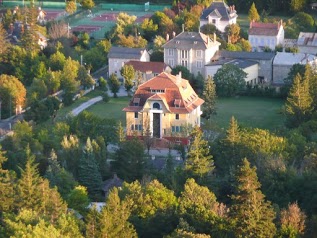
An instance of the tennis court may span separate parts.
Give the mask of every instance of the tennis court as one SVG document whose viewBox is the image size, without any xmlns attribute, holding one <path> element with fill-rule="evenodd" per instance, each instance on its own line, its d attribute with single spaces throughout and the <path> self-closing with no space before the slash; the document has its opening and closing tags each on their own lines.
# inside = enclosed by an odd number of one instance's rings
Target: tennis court
<svg viewBox="0 0 317 238">
<path fill-rule="evenodd" d="M 102 28 L 102 26 L 98 26 L 84 25 L 78 25 L 80 26 L 73 27 L 71 28 L 72 32 L 76 32 L 74 31 L 81 32 L 85 32 L 90 34 L 91 33 L 96 31 L 100 31 Z"/>
<path fill-rule="evenodd" d="M 42 9 L 44 10 L 46 14 L 45 15 L 45 19 L 48 21 L 61 18 L 59 17 L 64 17 L 65 15 L 65 10 L 61 9 L 53 9 L 55 10 L 49 9 Z"/>
</svg>

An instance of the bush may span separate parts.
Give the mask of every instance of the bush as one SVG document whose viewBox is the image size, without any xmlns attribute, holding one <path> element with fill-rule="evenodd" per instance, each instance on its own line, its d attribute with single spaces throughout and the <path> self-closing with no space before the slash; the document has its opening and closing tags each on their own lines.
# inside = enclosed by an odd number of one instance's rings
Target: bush
<svg viewBox="0 0 317 238">
<path fill-rule="evenodd" d="M 103 97 L 103 101 L 105 102 L 109 102 L 110 98 L 107 92 L 105 92 L 102 97 Z"/>
</svg>

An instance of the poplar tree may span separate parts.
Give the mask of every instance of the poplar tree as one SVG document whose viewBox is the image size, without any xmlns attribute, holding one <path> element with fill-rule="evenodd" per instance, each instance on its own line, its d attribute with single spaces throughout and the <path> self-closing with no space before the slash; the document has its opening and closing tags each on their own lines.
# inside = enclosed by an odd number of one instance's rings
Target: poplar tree
<svg viewBox="0 0 317 238">
<path fill-rule="evenodd" d="M 275 218 L 275 214 L 270 202 L 265 201 L 265 197 L 260 189 L 261 185 L 257 176 L 255 167 L 251 168 L 248 160 L 244 159 L 241 166 L 239 166 L 236 175 L 235 193 L 231 196 L 233 204 L 230 210 L 230 214 L 234 224 L 233 230 L 236 237 L 251 238 L 261 237 L 266 238 L 274 237 L 276 232 L 276 228 L 273 222 Z"/>
<path fill-rule="evenodd" d="M 202 97 L 205 101 L 204 105 L 203 106 L 203 112 L 202 117 L 208 120 L 210 119 L 212 115 L 216 114 L 216 87 L 212 78 L 211 77 L 209 75 L 205 83 L 203 93 L 203 97 Z"/>
<path fill-rule="evenodd" d="M 127 92 L 130 97 L 130 91 L 133 87 L 133 80 L 135 77 L 135 71 L 132 65 L 125 65 L 121 68 L 120 72 L 124 79 L 124 85 Z"/>
<path fill-rule="evenodd" d="M 248 19 L 251 21 L 259 21 L 260 19 L 260 15 L 259 15 L 254 2 L 253 2 L 249 10 L 248 15 Z"/>
<path fill-rule="evenodd" d="M 113 97 L 116 98 L 120 88 L 120 82 L 117 77 L 116 74 L 111 74 L 109 78 L 109 86 L 110 90 L 113 94 Z"/>
<path fill-rule="evenodd" d="M 186 160 L 185 163 L 185 170 L 190 176 L 194 176 L 199 178 L 200 179 L 205 176 L 211 173 L 214 169 L 212 157 L 210 154 L 209 150 L 208 141 L 204 140 L 203 137 L 203 133 L 200 128 L 196 126 L 193 130 L 191 134 L 192 141 L 189 147 L 188 155 Z"/>
<path fill-rule="evenodd" d="M 100 236 L 99 232 L 100 230 L 100 217 L 101 215 L 97 210 L 96 206 L 94 206 L 89 210 L 88 214 L 85 219 L 86 221 L 86 237 L 93 238 L 99 238 Z"/>
<path fill-rule="evenodd" d="M 302 79 L 302 77 L 298 74 L 297 74 L 294 79 L 293 84 L 288 95 L 285 107 L 286 107 L 287 124 L 291 127 L 296 127 L 310 118 L 312 110 L 312 98 L 310 94 L 309 87 L 309 83 L 308 79 Z"/>
</svg>

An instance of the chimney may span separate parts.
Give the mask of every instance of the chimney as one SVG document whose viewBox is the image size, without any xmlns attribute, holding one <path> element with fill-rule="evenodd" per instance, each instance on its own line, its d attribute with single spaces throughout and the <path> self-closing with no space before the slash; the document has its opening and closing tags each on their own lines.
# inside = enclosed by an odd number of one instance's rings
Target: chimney
<svg viewBox="0 0 317 238">
<path fill-rule="evenodd" d="M 215 44 L 216 41 L 216 33 L 213 33 L 213 40 Z"/>
<path fill-rule="evenodd" d="M 252 26 L 253 21 L 251 19 L 250 24 L 250 28 L 251 30 Z"/>
<path fill-rule="evenodd" d="M 173 32 L 172 35 L 173 33 L 173 38 L 175 38 L 176 34 L 174 30 Z"/>
<path fill-rule="evenodd" d="M 182 32 L 184 32 L 184 24 L 182 24 Z"/>
<path fill-rule="evenodd" d="M 182 73 L 180 70 L 179 72 L 176 76 L 176 84 L 180 84 L 182 80 Z"/>
<path fill-rule="evenodd" d="M 235 11 L 235 5 L 231 6 L 233 7 L 233 11 Z"/>
<path fill-rule="evenodd" d="M 166 34 L 166 42 L 170 41 L 169 40 L 169 34 Z"/>
</svg>

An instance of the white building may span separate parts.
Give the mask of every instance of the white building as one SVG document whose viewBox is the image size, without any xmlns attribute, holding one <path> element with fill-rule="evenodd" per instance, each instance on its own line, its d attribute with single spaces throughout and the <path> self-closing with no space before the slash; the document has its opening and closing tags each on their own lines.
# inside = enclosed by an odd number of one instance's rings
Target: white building
<svg viewBox="0 0 317 238">
<path fill-rule="evenodd" d="M 235 24 L 238 16 L 235 9 L 235 6 L 229 6 L 222 0 L 218 1 L 214 1 L 208 8 L 203 11 L 201 16 L 200 19 L 200 27 L 207 24 L 211 24 L 215 25 L 218 30 L 222 32 L 224 32 L 226 27 L 230 24 Z"/>
<path fill-rule="evenodd" d="M 187 68 L 192 73 L 197 76 L 198 72 L 204 76 L 205 72 L 204 66 L 209 63 L 211 59 L 214 55 L 219 49 L 220 43 L 216 39 L 216 35 L 211 39 L 206 35 L 200 32 L 183 32 L 173 38 L 163 45 L 164 51 L 164 63 L 168 64 L 172 68 L 178 65 L 181 65 Z"/>
<path fill-rule="evenodd" d="M 111 48 L 108 54 L 109 76 L 113 73 L 116 74 L 119 79 L 122 78 L 120 71 L 124 64 L 129 61 L 132 60 L 145 62 L 149 62 L 150 60 L 150 56 L 146 49 L 144 48 L 137 48 L 117 47 L 111 47 Z"/>
<path fill-rule="evenodd" d="M 275 47 L 279 45 L 283 46 L 284 42 L 284 29 L 282 24 L 282 20 L 277 23 L 266 23 L 254 22 L 250 22 L 249 35 L 248 39 L 252 47 L 253 51 L 262 51 L 265 47 L 269 47 L 271 50 L 275 50 Z"/>
</svg>

